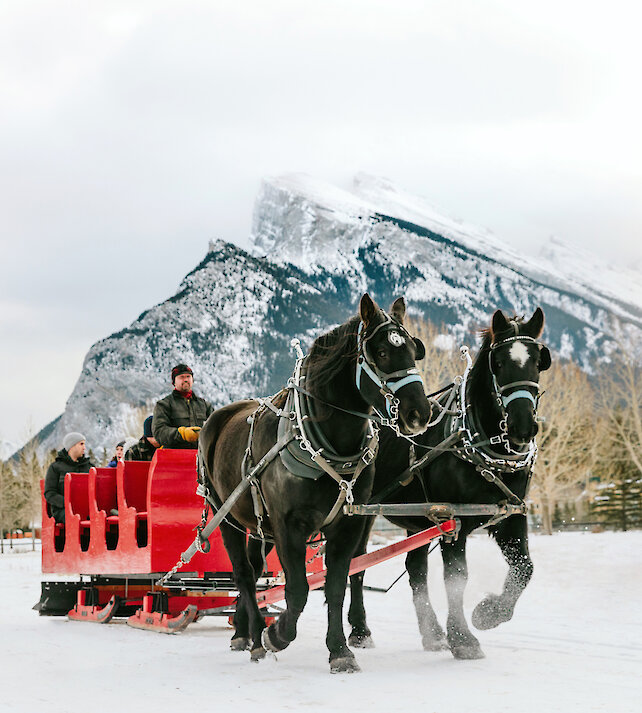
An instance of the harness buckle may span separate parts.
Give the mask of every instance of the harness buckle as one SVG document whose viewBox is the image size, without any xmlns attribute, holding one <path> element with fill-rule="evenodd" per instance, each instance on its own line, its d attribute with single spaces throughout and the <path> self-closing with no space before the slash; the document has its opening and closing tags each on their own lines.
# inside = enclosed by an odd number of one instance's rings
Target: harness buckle
<svg viewBox="0 0 642 713">
<path fill-rule="evenodd" d="M 361 457 L 362 460 L 367 467 L 374 459 L 376 454 L 372 449 L 367 447 Z"/>
<path fill-rule="evenodd" d="M 491 470 L 484 468 L 483 468 L 479 470 L 480 474 L 489 482 L 492 482 L 496 480 L 496 476 L 495 475 Z"/>
<path fill-rule="evenodd" d="M 340 490 L 344 491 L 346 494 L 346 503 L 351 506 L 354 502 L 354 497 L 352 492 L 353 482 L 342 479 L 339 483 Z"/>
<path fill-rule="evenodd" d="M 493 445 L 498 445 L 502 443 L 502 437 L 498 435 L 494 436 L 491 436 L 490 440 L 490 444 Z"/>
</svg>

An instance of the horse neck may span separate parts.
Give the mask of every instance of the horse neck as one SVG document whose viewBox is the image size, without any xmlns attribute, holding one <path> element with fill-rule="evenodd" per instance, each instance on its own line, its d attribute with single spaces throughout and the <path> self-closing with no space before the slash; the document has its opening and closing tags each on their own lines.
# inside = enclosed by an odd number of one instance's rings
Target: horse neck
<svg viewBox="0 0 642 713">
<path fill-rule="evenodd" d="M 488 354 L 487 350 L 481 350 L 476 360 L 468 387 L 467 402 L 471 410 L 473 419 L 477 427 L 481 427 L 486 437 L 494 436 L 500 432 L 500 421 L 503 415 L 495 396 L 492 376 L 488 363 Z M 497 450 L 501 450 L 498 446 Z"/>
<path fill-rule="evenodd" d="M 311 412 L 314 418 L 319 413 L 319 419 L 316 424 L 338 455 L 351 455 L 361 448 L 365 433 L 368 427 L 368 419 L 345 413 L 339 410 L 315 404 L 313 398 L 310 403 Z M 356 387 L 355 378 L 355 365 L 352 360 L 326 384 L 319 384 L 313 394 L 323 401 L 341 408 L 348 409 L 370 415 L 372 408 L 364 401 Z"/>
</svg>

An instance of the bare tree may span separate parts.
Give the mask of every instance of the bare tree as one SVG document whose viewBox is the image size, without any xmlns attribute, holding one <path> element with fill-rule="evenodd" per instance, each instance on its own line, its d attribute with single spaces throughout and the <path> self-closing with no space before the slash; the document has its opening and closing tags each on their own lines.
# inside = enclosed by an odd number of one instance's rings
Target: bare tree
<svg viewBox="0 0 642 713">
<path fill-rule="evenodd" d="M 531 493 L 532 500 L 541 507 L 543 529 L 548 534 L 552 534 L 552 519 L 556 505 L 577 494 L 578 490 L 586 481 L 595 456 L 594 392 L 585 373 L 572 362 L 555 362 L 550 370 L 542 374 L 541 381 L 542 388 L 548 393 L 541 398 L 539 414 L 544 420 L 540 425 L 538 437 L 539 454 L 534 470 Z"/>
<path fill-rule="evenodd" d="M 603 433 L 605 439 L 604 450 L 607 454 L 611 454 L 618 459 L 630 462 L 637 471 L 642 475 L 642 368 L 635 358 L 640 352 L 620 342 L 616 355 L 609 365 L 603 368 L 598 378 L 598 391 L 600 410 L 605 416 L 608 424 Z"/>
<path fill-rule="evenodd" d="M 39 445 L 37 439 L 32 438 L 27 440 L 27 443 L 20 453 L 16 467 L 16 477 L 21 495 L 21 521 L 30 525 L 32 533 L 32 549 L 35 549 L 35 529 L 41 518 L 41 498 L 40 481 L 44 476 L 43 465 L 38 456 L 38 449 Z"/>
<path fill-rule="evenodd" d="M 428 320 L 409 319 L 406 326 L 411 334 L 421 339 L 426 349 L 426 355 L 423 361 L 418 363 L 419 367 L 427 392 L 430 393 L 446 385 L 453 380 L 454 376 L 462 372 L 462 363 L 459 358 L 457 346 L 453 337 L 449 334 L 444 326 L 438 327 Z"/>
<path fill-rule="evenodd" d="M 2 532 L 6 531 L 12 533 L 14 529 L 24 523 L 25 499 L 25 494 L 17 474 L 9 463 L 3 463 L 0 471 L 2 484 L 1 500 L 2 520 Z"/>
<path fill-rule="evenodd" d="M 10 478 L 14 478 L 8 462 L 0 461 L 0 553 L 4 553 L 4 530 L 10 528 L 9 520 L 11 507 L 9 485 L 10 487 Z"/>
</svg>

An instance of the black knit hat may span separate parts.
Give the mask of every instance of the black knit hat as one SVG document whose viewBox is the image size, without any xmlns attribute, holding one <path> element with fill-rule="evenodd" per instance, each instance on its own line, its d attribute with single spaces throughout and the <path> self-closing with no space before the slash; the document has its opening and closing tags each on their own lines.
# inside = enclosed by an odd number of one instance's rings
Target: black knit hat
<svg viewBox="0 0 642 713">
<path fill-rule="evenodd" d="M 189 374 L 193 376 L 193 372 L 191 368 L 187 365 L 182 363 L 175 366 L 172 370 L 171 375 L 172 383 L 174 383 L 175 379 L 178 375 L 185 374 Z"/>
</svg>

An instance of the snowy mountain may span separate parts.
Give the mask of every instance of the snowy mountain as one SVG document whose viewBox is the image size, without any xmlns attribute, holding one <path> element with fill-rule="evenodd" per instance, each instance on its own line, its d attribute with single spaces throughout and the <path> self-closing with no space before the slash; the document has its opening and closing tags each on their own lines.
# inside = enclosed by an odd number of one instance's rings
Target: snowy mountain
<svg viewBox="0 0 642 713">
<path fill-rule="evenodd" d="M 642 281 L 637 275 L 605 270 L 594 257 L 554 244 L 539 258 L 524 258 L 486 231 L 445 217 L 422 200 L 400 191 L 384 180 L 359 174 L 351 193 L 298 174 L 264 181 L 256 202 L 250 252 L 220 241 L 211 244 L 205 259 L 184 279 L 175 295 L 144 313 L 128 327 L 93 345 L 86 357 L 81 375 L 62 415 L 38 435 L 43 448 L 58 447 L 65 431 L 82 430 L 92 449 L 110 448 L 131 432 L 137 414 L 151 412 L 154 402 L 171 389 L 169 374 L 172 365 L 182 360 L 194 366 L 196 391 L 219 406 L 239 398 L 275 392 L 286 382 L 294 363 L 288 341 L 295 335 L 308 344 L 317 334 L 353 314 L 361 294 L 366 289 L 385 307 L 401 294 L 407 297 L 410 312 L 444 324 L 456 339 L 474 343 L 473 331 L 486 324 L 496 307 L 522 315 L 542 305 L 547 317 L 546 338 L 553 349 L 578 361 L 587 369 L 601 355 L 613 321 L 637 335 L 642 334 Z"/>
</svg>

